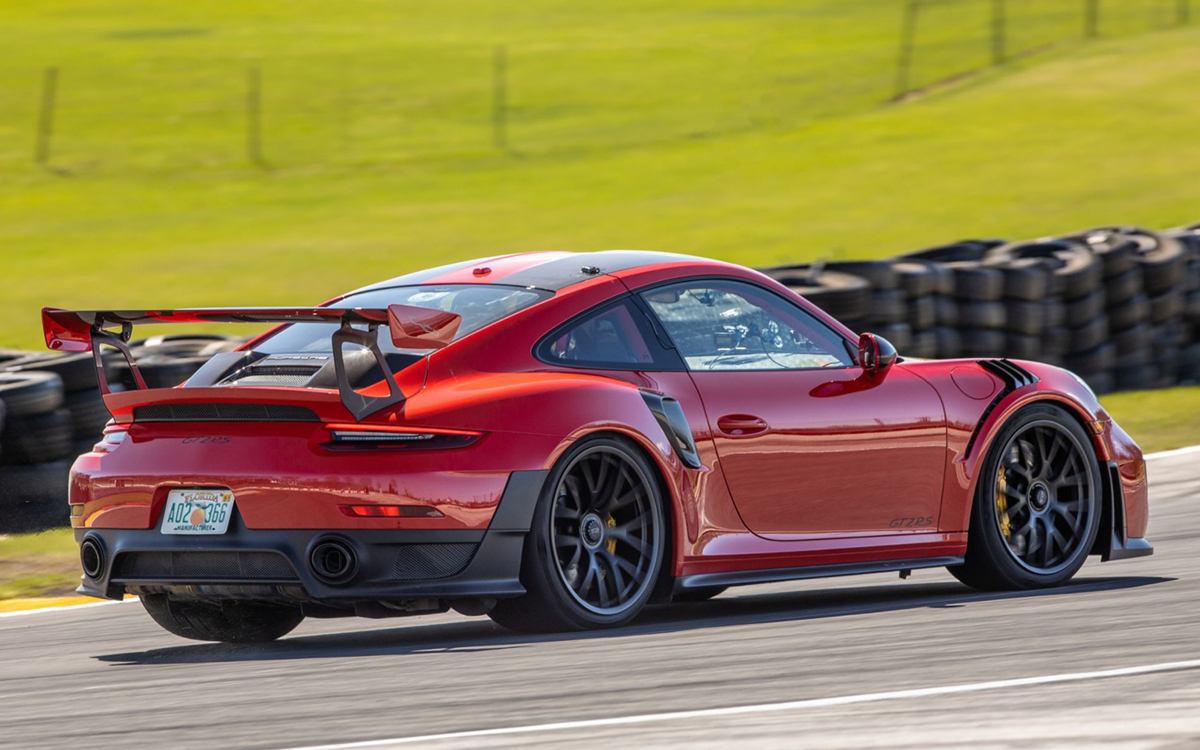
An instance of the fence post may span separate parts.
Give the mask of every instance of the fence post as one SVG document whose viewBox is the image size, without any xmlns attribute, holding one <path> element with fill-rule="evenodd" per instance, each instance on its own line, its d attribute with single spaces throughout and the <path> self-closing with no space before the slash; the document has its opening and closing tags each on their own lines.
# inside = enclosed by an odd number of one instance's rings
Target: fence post
<svg viewBox="0 0 1200 750">
<path fill-rule="evenodd" d="M 919 8 L 919 0 L 910 0 L 906 3 L 902 26 L 897 63 L 896 86 L 895 100 L 901 99 L 909 90 L 910 72 L 912 62 L 915 33 Z"/>
<path fill-rule="evenodd" d="M 1002 65 L 1006 59 L 1006 5 L 1005 0 L 993 0 L 992 39 L 993 65 Z"/>
<path fill-rule="evenodd" d="M 507 150 L 508 146 L 507 135 L 507 51 L 505 46 L 499 45 L 494 48 L 493 55 L 493 138 L 494 146 L 500 150 Z"/>
<path fill-rule="evenodd" d="M 1090 38 L 1096 38 L 1098 34 L 1099 10 L 1099 0 L 1085 0 L 1085 37 Z"/>
<path fill-rule="evenodd" d="M 261 79 L 259 67 L 252 67 L 247 70 L 246 109 L 247 121 L 246 145 L 248 161 L 262 167 L 265 163 L 262 152 L 261 113 Z"/>
<path fill-rule="evenodd" d="M 53 118 L 56 101 L 56 96 L 58 73 L 57 66 L 44 69 L 41 101 L 35 155 L 35 162 L 43 165 L 48 162 L 50 155 L 51 138 L 53 130 Z"/>
</svg>

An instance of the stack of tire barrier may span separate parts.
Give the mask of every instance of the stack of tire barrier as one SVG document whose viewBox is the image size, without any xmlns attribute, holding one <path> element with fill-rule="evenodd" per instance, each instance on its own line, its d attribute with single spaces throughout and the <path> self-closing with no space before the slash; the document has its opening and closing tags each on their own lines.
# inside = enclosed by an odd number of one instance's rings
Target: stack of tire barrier
<svg viewBox="0 0 1200 750">
<path fill-rule="evenodd" d="M 92 449 L 109 417 L 98 389 L 92 353 L 24 352 L 0 349 L 0 533 L 13 533 L 68 524 L 68 507 L 65 500 L 70 466 L 75 456 Z M 209 336 L 155 337 L 134 344 L 131 350 L 149 387 L 171 387 L 183 382 L 213 354 L 236 347 L 242 339 Z M 122 358 L 105 358 L 106 370 L 113 391 L 132 385 L 132 376 Z"/>
<path fill-rule="evenodd" d="M 1065 366 L 1086 379 L 1097 393 L 1168 386 L 1200 379 L 1200 224 L 1159 233 L 1135 227 L 1104 227 L 1064 236 L 1031 241 L 969 240 L 909 253 L 892 260 L 832 262 L 781 266 L 761 269 L 855 329 L 876 332 L 893 342 L 901 353 L 913 357 L 1007 357 L 1042 361 Z"/>
</svg>

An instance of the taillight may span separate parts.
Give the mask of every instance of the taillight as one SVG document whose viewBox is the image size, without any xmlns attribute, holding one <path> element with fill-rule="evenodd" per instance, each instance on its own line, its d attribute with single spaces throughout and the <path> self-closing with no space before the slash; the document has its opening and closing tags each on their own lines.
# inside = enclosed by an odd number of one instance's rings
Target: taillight
<svg viewBox="0 0 1200 750">
<path fill-rule="evenodd" d="M 327 446 L 337 448 L 389 448 L 429 450 L 466 447 L 479 439 L 484 433 L 476 431 L 439 428 L 399 427 L 385 425 L 341 424 L 326 424 L 325 428 L 330 431 L 331 439 Z"/>
</svg>

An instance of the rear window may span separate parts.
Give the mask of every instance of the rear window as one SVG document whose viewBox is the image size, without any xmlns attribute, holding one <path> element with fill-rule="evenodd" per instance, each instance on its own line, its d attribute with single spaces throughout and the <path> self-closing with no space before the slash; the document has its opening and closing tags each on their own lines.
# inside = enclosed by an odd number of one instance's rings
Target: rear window
<svg viewBox="0 0 1200 750">
<path fill-rule="evenodd" d="M 340 309 L 355 308 L 382 309 L 393 303 L 449 311 L 463 316 L 455 340 L 460 338 L 552 296 L 552 291 L 499 285 L 458 284 L 454 285 L 426 285 L 380 289 L 351 295 L 329 306 Z M 319 323 L 297 323 L 289 325 L 256 346 L 255 350 L 271 354 L 294 353 L 331 353 L 333 326 Z M 382 353 L 401 353 L 392 343 L 388 325 L 380 325 L 378 343 Z M 403 354 L 418 354 L 417 350 L 404 350 Z M 366 325 L 354 325 L 365 330 Z"/>
</svg>

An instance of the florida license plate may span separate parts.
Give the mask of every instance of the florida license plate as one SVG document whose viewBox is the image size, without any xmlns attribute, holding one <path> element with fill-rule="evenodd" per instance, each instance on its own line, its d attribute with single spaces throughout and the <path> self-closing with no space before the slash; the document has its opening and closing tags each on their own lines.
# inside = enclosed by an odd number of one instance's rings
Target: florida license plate
<svg viewBox="0 0 1200 750">
<path fill-rule="evenodd" d="M 234 499 L 233 492 L 226 490 L 202 489 L 176 489 L 169 492 L 163 514 L 161 533 L 185 535 L 224 534 L 227 530 L 232 514 Z"/>
</svg>

